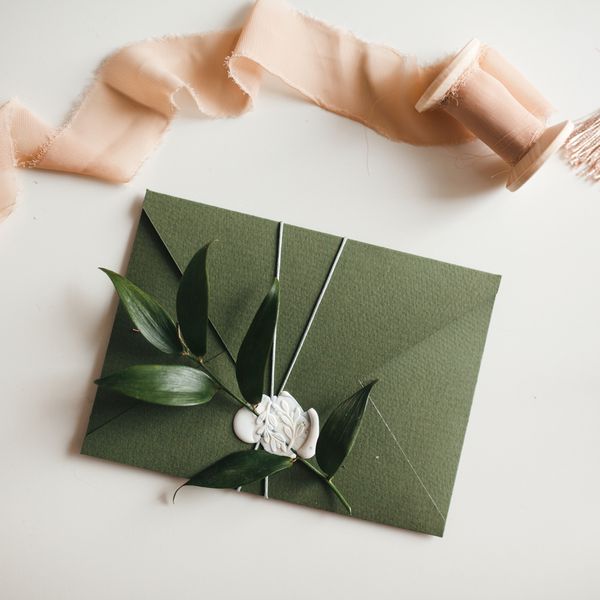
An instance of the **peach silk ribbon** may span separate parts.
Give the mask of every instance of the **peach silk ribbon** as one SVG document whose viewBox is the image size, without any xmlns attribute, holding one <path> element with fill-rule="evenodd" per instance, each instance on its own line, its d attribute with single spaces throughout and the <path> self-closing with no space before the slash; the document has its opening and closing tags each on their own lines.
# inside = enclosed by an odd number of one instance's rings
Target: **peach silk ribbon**
<svg viewBox="0 0 600 600">
<path fill-rule="evenodd" d="M 102 63 L 94 81 L 65 125 L 57 129 L 47 125 L 14 99 L 0 107 L 0 218 L 6 217 L 14 206 L 17 194 L 16 167 L 30 167 L 88 175 L 114 182 L 128 182 L 157 144 L 180 105 L 190 100 L 198 111 L 210 117 L 233 117 L 249 110 L 258 94 L 263 71 L 270 72 L 320 107 L 362 123 L 390 139 L 420 145 L 439 145 L 463 142 L 473 137 L 461 124 L 443 111 L 418 114 L 414 105 L 428 85 L 448 61 L 444 60 L 429 66 L 419 66 L 414 57 L 402 55 L 388 47 L 364 42 L 352 35 L 297 12 L 279 0 L 258 0 L 251 9 L 242 29 L 196 35 L 171 37 L 144 41 L 120 49 Z M 514 69 L 494 53 L 490 59 L 492 75 L 514 77 Z M 517 79 L 516 84 L 525 99 L 533 93 L 528 83 Z M 539 95 L 534 94 L 533 104 L 540 104 Z"/>
</svg>

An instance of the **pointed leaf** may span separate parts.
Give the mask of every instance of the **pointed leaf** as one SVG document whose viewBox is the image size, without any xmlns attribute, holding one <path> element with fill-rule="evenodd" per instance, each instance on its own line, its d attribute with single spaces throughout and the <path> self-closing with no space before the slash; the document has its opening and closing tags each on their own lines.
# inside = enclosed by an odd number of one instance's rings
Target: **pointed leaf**
<svg viewBox="0 0 600 600">
<path fill-rule="evenodd" d="M 276 279 L 259 308 L 241 345 L 236 362 L 236 374 L 238 385 L 245 399 L 252 404 L 257 404 L 261 399 L 263 393 L 265 377 L 269 363 L 271 349 L 277 322 L 279 302 L 279 283 Z"/>
<path fill-rule="evenodd" d="M 202 357 L 206 354 L 207 348 L 208 314 L 209 292 L 207 265 L 207 258 L 209 243 L 200 249 L 190 261 L 183 274 L 178 288 L 176 305 L 178 322 L 182 336 L 187 346 L 195 356 Z"/>
<path fill-rule="evenodd" d="M 263 450 L 255 450 L 251 449 L 232 453 L 214 463 L 191 478 L 185 485 L 191 485 L 200 487 L 221 488 L 235 488 L 255 482 L 280 471 L 289 468 L 293 465 L 293 461 L 290 457 L 271 454 Z"/>
<path fill-rule="evenodd" d="M 131 397 L 151 403 L 179 407 L 203 404 L 211 400 L 219 388 L 212 378 L 203 371 L 192 367 L 171 365 L 136 365 L 97 380 L 98 385 Z"/>
<path fill-rule="evenodd" d="M 336 473 L 351 450 L 355 442 L 367 404 L 370 392 L 376 381 L 375 380 L 364 387 L 347 399 L 341 402 L 333 411 L 325 423 L 319 435 L 316 452 L 317 463 L 330 478 Z"/>
<path fill-rule="evenodd" d="M 151 296 L 124 277 L 110 270 L 102 268 L 101 269 L 111 280 L 128 314 L 135 326 L 145 338 L 149 342 L 159 350 L 166 353 L 180 353 L 182 349 L 175 324 L 159 303 Z"/>
</svg>

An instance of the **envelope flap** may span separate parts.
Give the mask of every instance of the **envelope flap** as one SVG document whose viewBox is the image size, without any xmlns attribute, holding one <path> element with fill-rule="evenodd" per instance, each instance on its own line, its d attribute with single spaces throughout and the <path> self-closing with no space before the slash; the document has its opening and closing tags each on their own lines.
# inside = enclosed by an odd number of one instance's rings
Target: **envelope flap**
<svg viewBox="0 0 600 600">
<path fill-rule="evenodd" d="M 315 379 L 314 373 L 307 378 L 304 370 L 318 362 L 321 370 L 336 375 L 336 389 L 340 390 L 339 376 L 352 378 L 343 388 L 345 392 L 355 385 L 356 377 L 364 377 L 396 353 L 412 346 L 480 304 L 495 297 L 500 278 L 494 275 L 350 240 L 345 248 L 289 383 L 290 390 L 302 388 L 302 380 Z M 200 246 L 214 239 L 218 240 L 210 254 L 209 265 L 211 276 L 211 318 L 231 351 L 235 354 L 256 309 L 274 278 L 277 253 L 278 222 L 179 199 L 149 191 L 143 209 L 181 270 Z M 281 302 L 276 369 L 276 389 L 283 378 L 328 271 L 340 241 L 339 237 L 286 224 L 283 237 L 281 275 Z M 317 409 L 331 406 L 327 389 L 322 388 L 319 396 L 328 396 Z M 316 397 L 312 388 L 309 396 Z"/>
<path fill-rule="evenodd" d="M 367 378 L 395 357 L 470 313 L 480 305 L 493 305 L 501 277 L 486 273 L 350 240 L 346 246 L 287 386 L 290 392 L 302 397 L 316 398 L 316 409 L 326 415 L 334 404 L 334 399 L 348 395 L 358 387 L 360 379 Z M 466 361 L 474 360 L 478 364 L 481 357 L 481 348 L 466 344 L 459 351 Z M 285 272 L 282 276 L 282 288 L 285 284 Z"/>
</svg>

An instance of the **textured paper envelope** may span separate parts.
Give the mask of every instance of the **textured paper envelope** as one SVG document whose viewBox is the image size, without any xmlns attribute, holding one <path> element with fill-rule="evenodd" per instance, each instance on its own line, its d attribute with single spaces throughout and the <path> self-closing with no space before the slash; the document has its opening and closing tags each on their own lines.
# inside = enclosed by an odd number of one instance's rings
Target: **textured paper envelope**
<svg viewBox="0 0 600 600">
<path fill-rule="evenodd" d="M 499 284 L 499 276 L 348 240 L 286 388 L 304 408 L 315 407 L 324 422 L 335 405 L 370 380 L 378 378 L 355 446 L 335 479 L 352 505 L 355 517 L 438 535 L 443 533 L 493 304 Z M 218 240 L 209 253 L 211 320 L 234 357 L 259 304 L 272 283 L 277 253 L 278 223 L 271 221 L 148 191 L 127 273 L 130 280 L 157 297 L 172 314 L 180 272 L 198 248 L 211 240 Z M 99 388 L 81 453 L 187 478 L 232 451 L 248 448 L 232 432 L 232 419 L 238 405 L 223 395 L 206 405 L 182 409 L 148 405 Z M 282 247 L 280 316 L 277 336 L 276 381 L 281 383 L 340 243 L 341 238 L 285 224 Z M 270 477 L 270 497 L 345 514 L 345 510 L 326 486 L 301 465 Z M 178 361 L 153 349 L 133 328 L 121 305 L 117 312 L 102 375 L 136 364 Z M 233 364 L 219 339 L 211 332 L 209 348 L 210 366 L 232 389 L 237 389 Z M 243 490 L 259 493 L 258 483 Z"/>
</svg>

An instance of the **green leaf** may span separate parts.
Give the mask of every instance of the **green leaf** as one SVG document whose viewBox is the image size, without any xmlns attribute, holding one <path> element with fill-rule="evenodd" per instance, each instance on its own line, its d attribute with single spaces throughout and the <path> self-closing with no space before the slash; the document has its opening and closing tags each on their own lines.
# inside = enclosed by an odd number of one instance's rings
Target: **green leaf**
<svg viewBox="0 0 600 600">
<path fill-rule="evenodd" d="M 193 367 L 170 365 L 136 365 L 97 380 L 98 385 L 131 397 L 151 403 L 169 406 L 183 407 L 203 404 L 211 400 L 219 388 L 215 381 L 206 373 Z"/>
<path fill-rule="evenodd" d="M 159 303 L 151 296 L 124 277 L 110 270 L 102 268 L 101 269 L 111 280 L 128 314 L 135 326 L 145 338 L 149 342 L 160 351 L 167 353 L 180 353 L 183 349 L 177 333 L 177 329 L 173 321 Z"/>
<path fill-rule="evenodd" d="M 228 455 L 209 466 L 195 475 L 175 492 L 173 499 L 181 487 L 189 485 L 213 488 L 235 488 L 255 482 L 280 471 L 289 468 L 293 465 L 293 460 L 289 457 L 271 454 L 261 449 L 257 450 L 250 449 L 236 452 Z"/>
<path fill-rule="evenodd" d="M 269 363 L 271 350 L 278 317 L 279 299 L 279 283 L 276 278 L 274 283 L 261 304 L 251 324 L 241 345 L 236 362 L 236 374 L 238 385 L 243 396 L 251 404 L 257 404 L 263 395 L 265 377 Z"/>
<path fill-rule="evenodd" d="M 317 444 L 316 455 L 317 462 L 330 479 L 336 473 L 350 452 L 355 442 L 366 408 L 371 390 L 377 381 L 377 379 L 364 387 L 347 399 L 341 402 L 333 411 L 325 423 L 320 433 Z"/>
<path fill-rule="evenodd" d="M 178 288 L 176 308 L 180 330 L 186 345 L 195 356 L 202 357 L 206 354 L 207 347 L 209 289 L 207 267 L 207 255 L 210 243 L 200 249 L 190 261 L 183 274 Z"/>
</svg>

